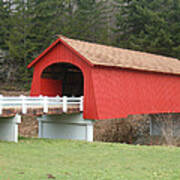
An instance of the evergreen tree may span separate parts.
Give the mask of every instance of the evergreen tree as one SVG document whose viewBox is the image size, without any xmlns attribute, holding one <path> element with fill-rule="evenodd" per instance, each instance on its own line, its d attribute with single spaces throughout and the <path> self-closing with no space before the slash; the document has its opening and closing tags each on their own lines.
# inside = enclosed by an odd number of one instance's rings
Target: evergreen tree
<svg viewBox="0 0 180 180">
<path fill-rule="evenodd" d="M 26 1 L 22 0 L 14 0 L 10 1 L 6 1 L 6 6 L 2 7 L 6 10 L 5 8 L 10 7 L 8 12 L 10 14 L 7 19 L 7 25 L 2 24 L 5 33 L 1 36 L 4 37 L 4 45 L 8 51 L 8 55 L 6 58 L 6 62 L 8 65 L 8 74 L 6 77 L 7 81 L 12 79 L 13 81 L 17 80 L 24 83 L 31 79 L 32 75 L 32 71 L 27 70 L 27 66 L 32 60 L 34 58 L 38 55 L 56 38 L 55 36 L 56 32 L 57 34 L 59 21 L 57 21 L 57 15 L 60 15 L 64 6 L 63 1 L 58 0 L 50 1 L 46 0 L 42 1 L 34 0 L 30 0 Z M 12 7 L 8 6 L 11 2 L 11 6 Z M 58 22 L 57 24 L 54 22 Z"/>
<path fill-rule="evenodd" d="M 45 0 L 44 1 L 38 0 L 31 0 L 31 6 L 29 3 L 28 11 L 31 17 L 31 22 L 33 25 L 32 31 L 30 34 L 30 38 L 33 44 L 34 49 L 33 47 L 34 55 L 33 53 L 34 58 L 36 56 L 47 47 L 52 42 L 57 38 L 56 35 L 61 27 L 63 16 L 62 18 L 64 11 L 64 5 L 63 0 L 55 0 L 51 1 Z"/>
<path fill-rule="evenodd" d="M 1 51 L 5 52 L 5 53 L 7 57 L 1 57 L 1 59 L 3 62 L 3 64 L 1 64 L 1 71 L 0 76 L 5 78 L 1 79 L 4 81 L 8 81 L 9 80 L 11 76 L 13 71 L 15 72 L 14 66 L 15 68 L 15 63 L 12 62 L 12 58 L 10 56 L 8 42 L 8 40 L 11 34 L 11 32 L 10 32 L 13 26 L 13 24 L 11 24 L 12 20 L 13 13 L 14 9 L 14 2 L 15 1 L 11 0 L 2 1 L 4 0 L 0 1 L 0 22 L 0 36 L 1 34 L 0 47 Z M 13 75 L 12 77 L 14 77 Z"/>
<path fill-rule="evenodd" d="M 21 74 L 22 72 L 22 67 L 26 58 L 26 50 L 24 40 L 25 31 L 24 28 L 24 9 L 25 9 L 23 1 L 15 0 L 14 0 L 12 5 L 11 7 L 10 16 L 8 20 L 8 22 L 11 26 L 11 28 L 6 28 L 6 31 L 8 35 L 6 38 L 5 42 L 8 49 L 8 55 L 6 58 L 9 64 L 9 71 L 8 75 L 7 80 L 12 79 L 10 80 L 14 80 L 14 78 L 18 78 L 18 73 Z"/>
<path fill-rule="evenodd" d="M 5 26 L 5 22 L 6 14 L 4 7 L 4 1 L 2 0 L 0 0 L 0 48 L 3 48 L 4 46 L 4 42 L 5 34 L 3 26 L 4 27 Z"/>
<path fill-rule="evenodd" d="M 121 47 L 150 52 L 163 55 L 170 56 L 179 57 L 172 51 L 176 51 L 173 48 L 174 38 L 177 34 L 172 33 L 174 29 L 174 21 L 173 23 L 170 17 L 174 15 L 170 15 L 172 11 L 175 11 L 175 7 L 173 5 L 176 0 L 140 0 L 142 1 L 136 0 L 117 0 L 119 7 L 119 12 L 117 15 L 117 28 L 115 31 L 117 35 L 115 44 Z M 179 2 L 176 3 L 179 4 Z"/>
<path fill-rule="evenodd" d="M 68 36 L 69 37 L 96 42 L 107 43 L 108 37 L 108 23 L 107 21 L 108 9 L 106 5 L 106 1 L 86 0 L 69 0 L 68 3 L 67 9 L 66 20 L 61 31 L 63 34 Z"/>
<path fill-rule="evenodd" d="M 169 25 L 169 30 L 172 35 L 173 46 L 172 47 L 172 53 L 171 55 L 175 57 L 178 57 L 180 60 L 180 0 L 174 0 L 173 3 L 172 7 L 169 13 L 169 20 L 170 22 L 168 23 L 172 25 L 170 27 Z"/>
<path fill-rule="evenodd" d="M 6 0 L 8 1 L 0 0 L 0 49 L 6 50 L 7 48 L 6 44 L 5 43 L 7 37 L 9 36 L 8 31 L 12 26 L 13 25 L 11 25 L 9 20 L 10 20 L 11 11 L 13 4 L 12 0 Z"/>
</svg>

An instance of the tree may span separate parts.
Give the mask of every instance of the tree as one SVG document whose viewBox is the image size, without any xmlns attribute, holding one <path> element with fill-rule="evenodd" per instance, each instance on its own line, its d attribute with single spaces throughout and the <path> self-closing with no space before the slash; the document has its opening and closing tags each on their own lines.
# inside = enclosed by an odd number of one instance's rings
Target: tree
<svg viewBox="0 0 180 180">
<path fill-rule="evenodd" d="M 142 1 L 136 0 L 116 0 L 119 6 L 119 11 L 116 17 L 117 18 L 116 25 L 117 29 L 115 31 L 117 36 L 115 44 L 121 47 L 127 48 L 159 54 L 180 58 L 176 52 L 175 54 L 174 44 L 180 44 L 179 39 L 175 38 L 178 34 L 174 32 L 177 27 L 171 19 L 172 15 L 176 20 L 175 15 L 177 11 L 174 4 L 176 2 L 179 6 L 179 0 L 140 0 Z M 176 48 L 180 48 L 177 45 Z"/>
<path fill-rule="evenodd" d="M 26 66 L 56 39 L 56 34 L 60 34 L 74 38 L 107 44 L 112 43 L 108 37 L 110 33 L 109 22 L 110 16 L 109 1 L 107 0 L 100 1 L 94 0 L 55 0 L 51 1 L 47 0 L 5 0 L 0 0 L 0 40 L 0 49 L 7 52 L 3 66 L 3 73 L 6 74 L 4 80 L 9 81 L 15 81 L 23 84 L 29 82 L 32 76 L 32 70 L 27 70 Z"/>
<path fill-rule="evenodd" d="M 1 0 L 0 3 L 0 34 L 1 38 L 0 43 L 0 50 L 3 52 L 5 52 L 1 58 L 1 69 L 0 74 L 1 80 L 9 80 L 10 75 L 14 68 L 12 67 L 12 63 L 10 59 L 8 58 L 9 56 L 9 54 L 8 39 L 10 35 L 10 30 L 11 30 L 13 26 L 11 23 L 11 19 L 12 13 L 14 6 L 14 1 L 12 0 L 7 0 L 5 1 Z M 6 54 L 7 57 L 5 57 L 4 58 L 4 54 Z"/>
<path fill-rule="evenodd" d="M 177 57 L 180 59 L 180 0 L 174 0 L 172 6 L 172 7 L 169 13 L 169 20 L 171 21 L 168 23 L 172 25 L 170 27 L 169 25 L 169 30 L 172 35 L 173 35 L 172 38 L 173 43 L 172 50 L 172 56 Z"/>
<path fill-rule="evenodd" d="M 7 16 L 0 32 L 3 38 L 3 42 L 0 44 L 0 48 L 7 49 L 8 53 L 6 57 L 6 64 L 8 64 L 8 69 L 7 73 L 6 80 L 18 81 L 23 83 L 27 83 L 32 77 L 32 72 L 29 70 L 27 70 L 27 66 L 32 60 L 34 58 L 43 50 L 48 47 L 49 44 L 56 38 L 55 35 L 57 31 L 57 25 L 55 24 L 56 20 L 58 25 L 59 23 L 55 17 L 61 13 L 64 6 L 62 1 L 58 0 L 54 1 L 43 0 L 45 1 L 35 0 L 31 0 L 27 1 L 21 0 L 11 0 L 4 2 L 2 0 L 0 8 L 2 8 L 2 16 Z"/>
<path fill-rule="evenodd" d="M 0 31 L 0 38 L 1 36 L 0 41 L 0 47 L 3 48 L 4 46 L 4 33 L 5 35 L 4 31 L 5 21 L 6 16 L 6 12 L 4 6 L 5 4 L 3 0 L 0 0 L 0 28 L 1 26 Z"/>
<path fill-rule="evenodd" d="M 3 1 L 5 0 L 0 0 L 0 38 L 1 36 L 0 41 L 0 49 L 7 50 L 7 45 L 5 43 L 6 39 L 9 35 L 9 34 L 8 30 L 11 29 L 12 26 L 9 21 L 10 20 L 11 12 L 13 4 L 13 1 L 11 0 Z"/>
<path fill-rule="evenodd" d="M 108 27 L 107 21 L 108 9 L 106 5 L 106 1 L 85 0 L 70 0 L 72 1 L 68 1 L 67 8 L 67 12 L 65 18 L 66 20 L 61 31 L 63 34 L 68 36 L 69 37 L 96 42 L 107 43 L 108 35 L 108 30 L 107 25 Z"/>
</svg>

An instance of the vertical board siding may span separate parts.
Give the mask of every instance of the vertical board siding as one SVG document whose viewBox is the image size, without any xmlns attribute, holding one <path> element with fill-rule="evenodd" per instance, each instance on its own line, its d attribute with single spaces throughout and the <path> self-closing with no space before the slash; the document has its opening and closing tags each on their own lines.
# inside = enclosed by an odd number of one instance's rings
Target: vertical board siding
<svg viewBox="0 0 180 180">
<path fill-rule="evenodd" d="M 130 114 L 145 114 L 152 113 L 175 112 L 180 112 L 180 79 L 178 76 L 161 74 L 162 73 L 157 73 L 145 72 L 112 68 L 99 67 L 93 69 L 92 77 L 94 85 L 93 84 L 98 117 L 98 119 L 110 119 L 114 118 L 125 117 Z"/>
<path fill-rule="evenodd" d="M 48 97 L 53 96 L 51 97 L 56 96 L 62 96 L 62 81 L 60 80 L 55 80 L 51 79 L 41 78 L 41 87 L 40 94 L 44 96 L 50 96 Z"/>
</svg>

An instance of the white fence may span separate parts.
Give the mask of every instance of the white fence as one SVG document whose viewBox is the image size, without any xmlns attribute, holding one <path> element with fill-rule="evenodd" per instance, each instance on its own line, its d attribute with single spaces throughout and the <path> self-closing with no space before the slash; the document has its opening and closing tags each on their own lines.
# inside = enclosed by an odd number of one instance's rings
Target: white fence
<svg viewBox="0 0 180 180">
<path fill-rule="evenodd" d="M 46 113 L 48 113 L 48 108 L 51 107 L 61 107 L 65 113 L 68 111 L 68 107 L 70 106 L 74 106 L 75 105 L 79 107 L 80 111 L 83 111 L 83 96 L 81 97 L 65 97 L 67 96 L 59 97 L 60 96 L 53 97 L 41 96 L 37 97 L 23 96 L 22 95 L 18 97 L 7 97 L 0 95 L 0 114 L 2 114 L 3 109 L 6 108 L 21 108 L 23 114 L 26 114 L 28 108 L 34 108 L 38 107 L 39 108 L 43 108 L 43 112 Z"/>
</svg>

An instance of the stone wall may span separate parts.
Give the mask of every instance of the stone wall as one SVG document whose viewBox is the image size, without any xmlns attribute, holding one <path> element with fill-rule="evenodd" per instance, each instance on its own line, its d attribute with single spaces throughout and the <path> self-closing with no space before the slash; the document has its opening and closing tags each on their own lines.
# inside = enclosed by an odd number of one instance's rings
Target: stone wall
<svg viewBox="0 0 180 180">
<path fill-rule="evenodd" d="M 38 137 L 38 124 L 37 117 L 33 116 L 22 116 L 21 124 L 19 124 L 19 135 L 25 137 Z"/>
</svg>

